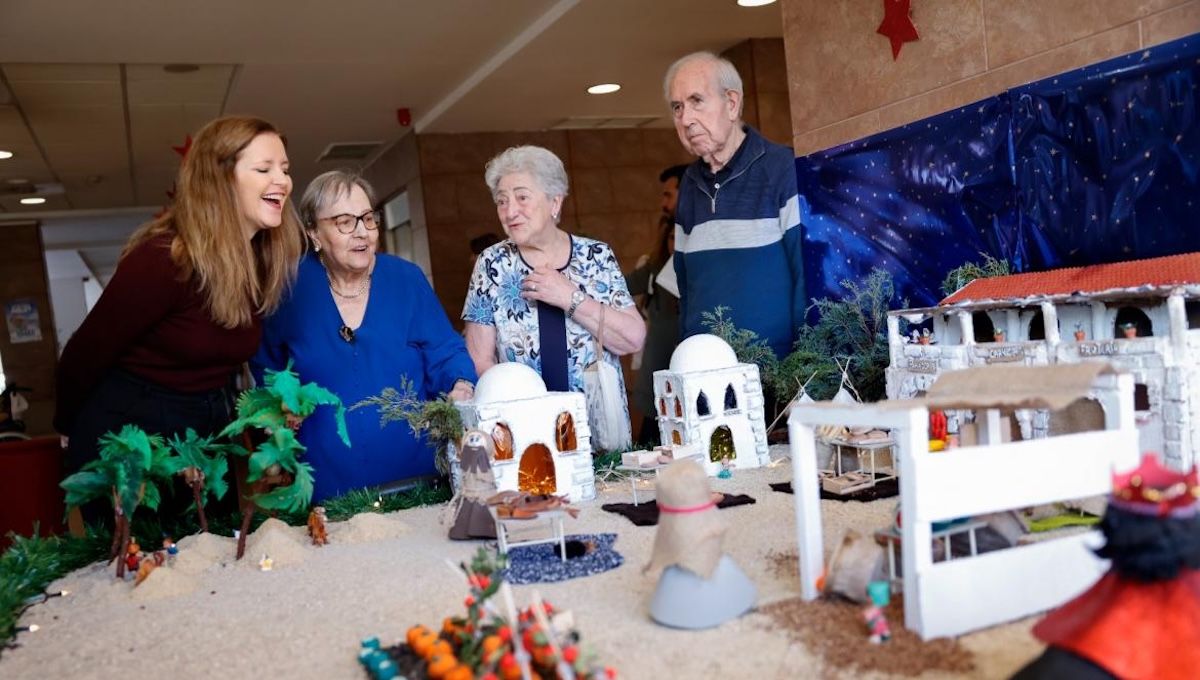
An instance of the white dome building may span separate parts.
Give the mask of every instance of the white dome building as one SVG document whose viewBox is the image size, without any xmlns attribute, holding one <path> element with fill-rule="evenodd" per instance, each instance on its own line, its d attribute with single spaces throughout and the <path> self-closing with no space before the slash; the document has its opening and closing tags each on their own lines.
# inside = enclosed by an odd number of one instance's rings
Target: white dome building
<svg viewBox="0 0 1200 680">
<path fill-rule="evenodd" d="M 585 398 L 583 394 L 571 392 L 549 392 L 539 374 L 531 368 L 518 362 L 504 362 L 489 368 L 477 381 L 473 401 L 457 403 L 466 430 L 477 429 L 491 436 L 493 443 L 492 469 L 498 491 L 514 490 L 565 495 L 572 501 L 588 500 L 595 497 L 594 473 Z M 452 480 L 459 477 L 457 456 L 452 456 Z"/>
<path fill-rule="evenodd" d="M 709 475 L 715 475 L 725 467 L 752 468 L 769 463 L 761 382 L 757 365 L 739 363 L 733 349 L 716 335 L 702 334 L 689 337 L 680 343 L 673 354 L 668 369 L 654 372 L 654 385 L 657 416 L 662 442 L 666 445 L 699 445 L 704 454 L 703 461 Z"/>
</svg>

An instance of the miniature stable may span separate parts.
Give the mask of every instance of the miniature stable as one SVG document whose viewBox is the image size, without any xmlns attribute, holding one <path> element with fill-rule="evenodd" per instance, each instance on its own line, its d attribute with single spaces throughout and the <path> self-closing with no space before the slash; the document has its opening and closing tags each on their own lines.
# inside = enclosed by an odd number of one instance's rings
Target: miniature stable
<svg viewBox="0 0 1200 680">
<path fill-rule="evenodd" d="M 491 467 L 498 491 L 525 491 L 535 494 L 560 494 L 575 502 L 595 498 L 595 483 L 586 406 L 584 395 L 574 392 L 548 392 L 542 379 L 533 369 L 515 361 L 493 365 L 477 382 L 473 401 L 458 403 L 464 428 L 489 433 L 493 441 Z M 451 452 L 452 477 L 461 477 L 457 456 Z"/>
<path fill-rule="evenodd" d="M 1103 573 L 1104 563 L 1089 550 L 1097 541 L 1097 532 L 1089 531 L 979 555 L 934 563 L 931 547 L 933 523 L 1107 493 L 1112 470 L 1133 468 L 1140 457 L 1133 408 L 1133 378 L 1101 363 L 1045 367 L 1004 366 L 975 368 L 946 374 L 931 386 L 925 400 L 888 401 L 865 405 L 828 402 L 795 405 L 789 419 L 802 598 L 815 599 L 825 570 L 814 429 L 824 425 L 888 427 L 892 431 L 900 469 L 904 624 L 925 639 L 957 635 L 1050 609 L 1084 590 Z M 1099 410 L 1101 418 L 1083 430 L 1035 440 L 1004 443 L 1002 412 L 1020 408 L 1058 411 L 1084 402 Z M 970 410 L 980 424 L 979 445 L 930 452 L 928 430 L 929 410 Z"/>
<path fill-rule="evenodd" d="M 1165 463 L 1180 470 L 1192 465 L 1200 448 L 1200 293 L 1200 252 L 1159 258 L 976 279 L 942 300 L 936 307 L 907 309 L 888 313 L 890 365 L 887 371 L 887 394 L 890 399 L 919 397 L 946 371 L 993 364 L 1048 366 L 1106 361 L 1134 375 L 1134 405 L 1142 450 L 1162 451 Z M 1063 429 L 1045 409 L 1023 409 L 1011 414 L 1013 434 L 1027 440 L 1059 433 Z M 932 322 L 932 341 L 911 343 L 900 333 L 900 319 L 915 323 Z M 948 412 L 952 433 L 966 424 L 961 413 Z"/>
<path fill-rule="evenodd" d="M 703 463 L 708 475 L 713 476 L 728 468 L 753 468 L 769 463 L 768 448 L 764 416 L 764 402 L 758 366 L 739 362 L 733 350 L 725 341 L 715 335 L 702 334 L 689 337 L 679 344 L 672 355 L 669 368 L 654 373 L 654 390 L 661 441 L 676 445 L 700 444 L 706 452 Z"/>
</svg>

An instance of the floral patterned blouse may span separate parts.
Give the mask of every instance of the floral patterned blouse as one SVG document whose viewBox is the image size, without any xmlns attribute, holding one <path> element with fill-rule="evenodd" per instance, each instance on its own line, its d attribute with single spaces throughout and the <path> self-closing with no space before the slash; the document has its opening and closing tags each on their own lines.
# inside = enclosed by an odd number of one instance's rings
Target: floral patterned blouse
<svg viewBox="0 0 1200 680">
<path fill-rule="evenodd" d="M 462 313 L 462 320 L 496 327 L 497 357 L 500 362 L 518 361 L 541 373 L 541 358 L 537 306 L 520 297 L 522 280 L 533 272 L 511 240 L 505 240 L 484 250 L 477 260 Z M 572 234 L 570 260 L 562 273 L 581 290 L 601 303 L 620 309 L 632 307 L 634 303 L 613 251 L 606 243 Z M 592 333 L 573 320 L 566 319 L 566 332 L 568 347 L 568 378 L 571 391 L 583 392 L 584 386 L 583 370 L 595 361 L 596 347 Z M 621 396 L 625 400 L 624 378 L 619 359 L 606 349 L 604 359 L 616 368 L 621 380 Z"/>
</svg>

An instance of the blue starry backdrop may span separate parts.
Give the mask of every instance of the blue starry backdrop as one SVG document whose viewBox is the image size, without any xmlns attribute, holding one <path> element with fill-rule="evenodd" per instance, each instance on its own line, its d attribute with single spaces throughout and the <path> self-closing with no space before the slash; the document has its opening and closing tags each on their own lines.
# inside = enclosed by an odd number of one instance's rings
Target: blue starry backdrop
<svg viewBox="0 0 1200 680">
<path fill-rule="evenodd" d="M 899 297 L 912 306 L 931 306 L 941 299 L 940 283 L 949 270 L 969 261 L 981 261 L 984 253 L 1007 260 L 1016 272 L 1145 258 L 1200 250 L 1200 194 L 1197 190 L 1200 137 L 1196 119 L 1200 70 L 1200 34 L 1005 91 L 989 99 L 796 160 L 805 232 L 806 288 L 811 298 L 844 296 L 841 280 L 861 280 L 876 266 L 892 272 Z"/>
</svg>

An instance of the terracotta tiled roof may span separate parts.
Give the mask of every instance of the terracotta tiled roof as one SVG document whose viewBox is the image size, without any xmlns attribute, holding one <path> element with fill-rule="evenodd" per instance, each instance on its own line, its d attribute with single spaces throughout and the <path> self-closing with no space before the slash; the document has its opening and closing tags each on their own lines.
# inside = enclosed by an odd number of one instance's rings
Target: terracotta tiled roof
<svg viewBox="0 0 1200 680">
<path fill-rule="evenodd" d="M 1040 272 L 976 279 L 942 301 L 940 305 L 989 300 L 1017 299 L 1035 296 L 1048 296 L 1097 293 L 1117 289 L 1132 289 L 1144 287 L 1163 287 L 1186 284 L 1200 285 L 1200 252 L 1117 263 L 1058 269 Z"/>
</svg>

